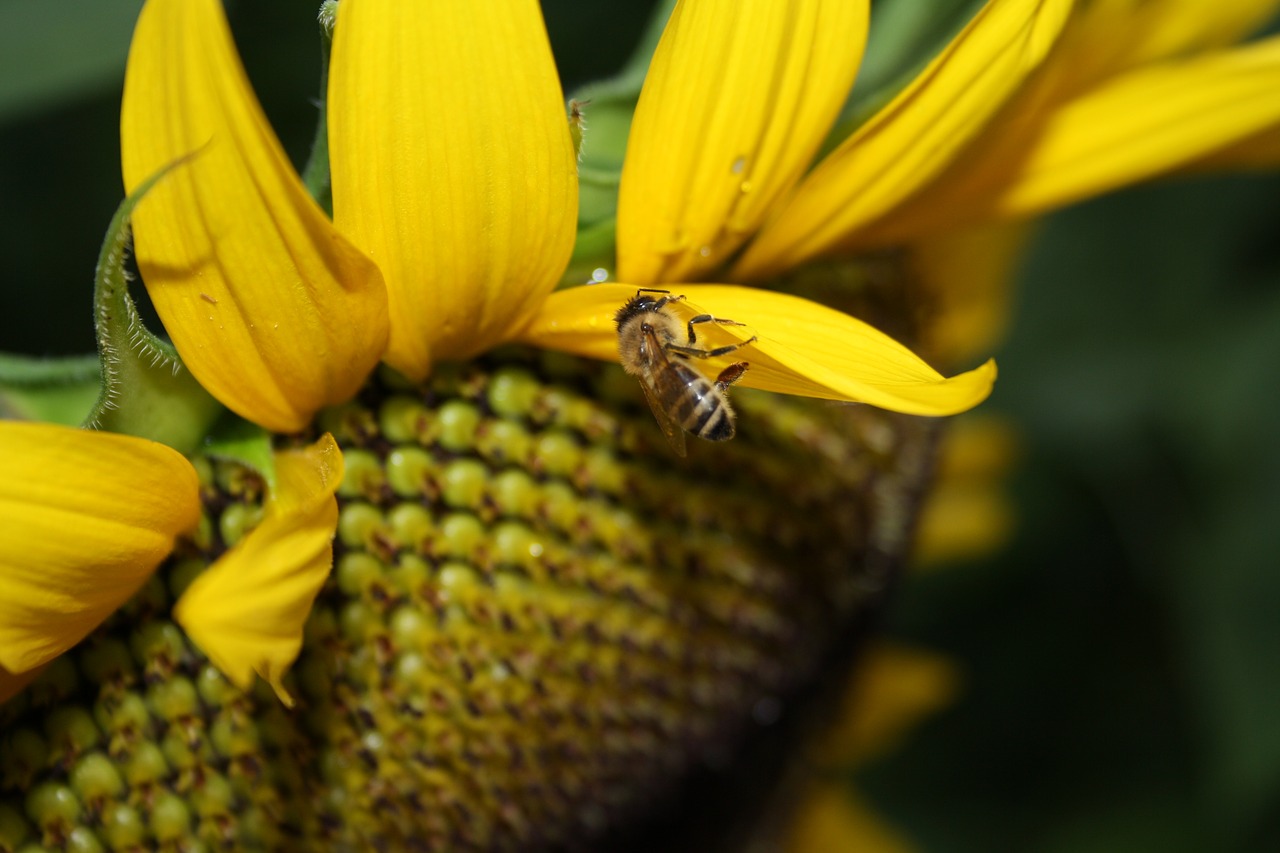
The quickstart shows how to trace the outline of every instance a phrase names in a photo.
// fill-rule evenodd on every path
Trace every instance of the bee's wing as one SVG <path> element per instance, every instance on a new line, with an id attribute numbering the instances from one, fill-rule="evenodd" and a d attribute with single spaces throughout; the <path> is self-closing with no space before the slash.
<path id="1" fill-rule="evenodd" d="M 657 422 L 675 453 L 683 458 L 687 455 L 685 431 L 675 422 L 657 400 L 655 392 L 646 377 L 641 377 L 640 383 L 649 406 L 653 413 Z"/>
<path id="2" fill-rule="evenodd" d="M 649 330 L 646 334 L 646 343 L 654 363 L 653 369 L 647 374 L 640 374 L 640 383 L 647 402 L 668 442 L 676 454 L 684 458 L 687 454 L 685 431 L 671 417 L 659 400 L 659 396 L 650 379 L 654 373 L 664 374 L 669 369 L 667 355 L 656 335 Z"/>

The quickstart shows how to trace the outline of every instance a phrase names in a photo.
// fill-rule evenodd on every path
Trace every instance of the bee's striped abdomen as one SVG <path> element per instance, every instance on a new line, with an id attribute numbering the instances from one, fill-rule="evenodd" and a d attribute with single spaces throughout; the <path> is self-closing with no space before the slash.
<path id="1" fill-rule="evenodd" d="M 658 390 L 664 403 L 669 405 L 672 418 L 683 429 L 700 438 L 713 441 L 729 440 L 735 433 L 732 412 L 722 394 L 711 381 L 681 361 L 673 360 L 669 371 L 664 373 Z"/>

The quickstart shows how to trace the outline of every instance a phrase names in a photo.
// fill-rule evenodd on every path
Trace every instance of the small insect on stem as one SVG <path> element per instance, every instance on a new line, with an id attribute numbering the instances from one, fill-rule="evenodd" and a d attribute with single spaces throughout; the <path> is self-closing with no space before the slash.
<path id="1" fill-rule="evenodd" d="M 211 304 L 218 304 L 218 300 L 214 297 L 208 294 L 201 292 L 200 296 L 203 300 Z"/>
<path id="2" fill-rule="evenodd" d="M 672 295 L 666 290 L 641 289 L 615 313 L 620 361 L 624 371 L 638 378 L 648 403 L 669 443 L 679 456 L 687 455 L 685 432 L 710 441 L 726 441 L 735 435 L 735 417 L 727 398 L 726 390 L 744 375 L 749 366 L 747 362 L 738 362 L 725 368 L 714 381 L 692 367 L 690 358 L 707 359 L 729 354 L 755 341 L 755 336 L 741 343 L 709 348 L 699 347 L 696 326 L 708 323 L 740 326 L 744 324 L 703 313 L 683 322 L 670 306 L 685 299 L 684 295 Z"/>

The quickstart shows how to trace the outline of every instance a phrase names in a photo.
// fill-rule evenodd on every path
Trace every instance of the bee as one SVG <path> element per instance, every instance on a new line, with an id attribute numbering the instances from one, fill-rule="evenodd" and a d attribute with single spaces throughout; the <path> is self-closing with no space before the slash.
<path id="1" fill-rule="evenodd" d="M 695 326 L 706 323 L 740 326 L 744 324 L 703 314 L 693 317 L 684 324 L 669 306 L 686 298 L 663 290 L 641 289 L 615 313 L 620 361 L 625 372 L 637 377 L 657 421 L 672 448 L 682 457 L 686 455 L 686 431 L 709 441 L 725 441 L 735 436 L 735 417 L 726 395 L 727 388 L 741 378 L 749 367 L 748 363 L 740 362 L 727 366 L 714 381 L 696 371 L 688 361 L 692 358 L 706 359 L 725 355 L 755 341 L 755 336 L 744 342 L 707 349 L 698 347 Z"/>

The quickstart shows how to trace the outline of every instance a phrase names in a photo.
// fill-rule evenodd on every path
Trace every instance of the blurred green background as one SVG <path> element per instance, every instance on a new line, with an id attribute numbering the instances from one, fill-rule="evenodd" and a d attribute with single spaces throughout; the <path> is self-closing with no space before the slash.
<path id="1" fill-rule="evenodd" d="M 1141 187 L 1052 216 L 1022 266 L 1012 333 L 999 352 L 1001 379 L 987 409 L 1011 417 L 1022 433 L 1021 463 L 1012 481 L 1021 519 L 1012 543 L 996 558 L 911 579 L 891 619 L 892 634 L 950 654 L 965 674 L 964 692 L 957 705 L 926 723 L 904 749 L 864 769 L 857 780 L 879 808 L 928 851 L 1280 850 L 1280 373 L 1280 177 L 1239 175 Z M 4 258 L 0 350 L 41 354 L 84 352 L 92 348 L 90 297 L 98 243 L 120 196 L 117 112 L 127 41 L 140 0 L 0 0 L 0 257 Z M 313 0 L 227 3 L 233 27 L 257 92 L 296 163 L 305 157 L 313 127 L 318 58 Z M 543 2 L 566 90 L 616 70 L 629 55 L 652 3 Z"/>

